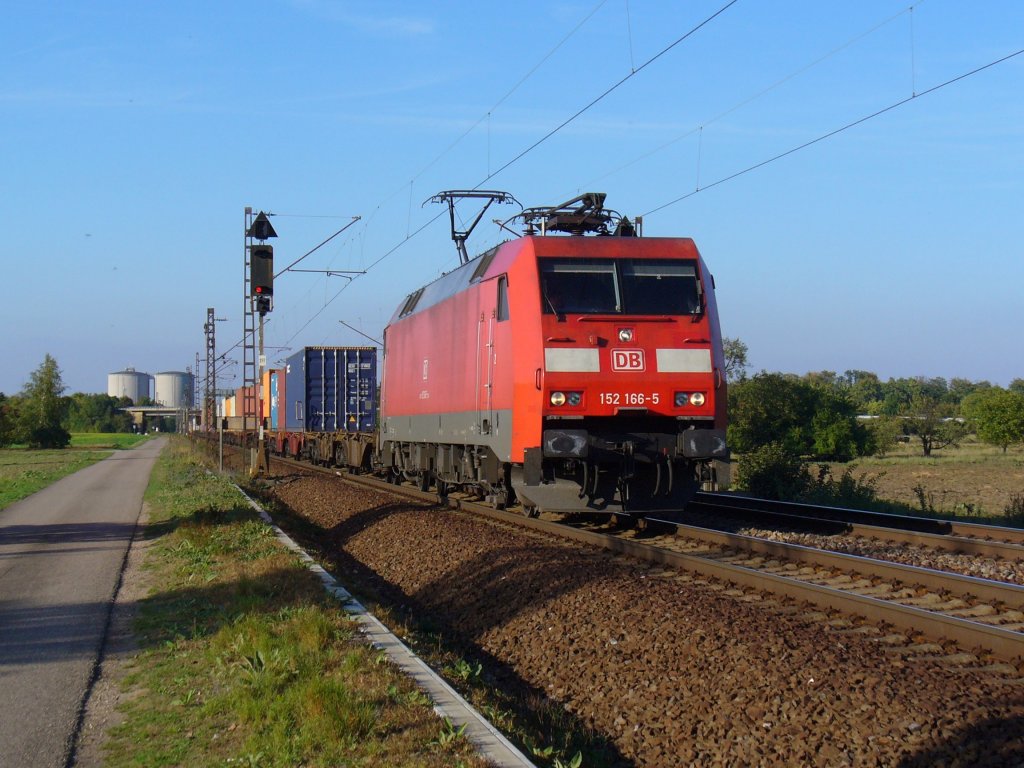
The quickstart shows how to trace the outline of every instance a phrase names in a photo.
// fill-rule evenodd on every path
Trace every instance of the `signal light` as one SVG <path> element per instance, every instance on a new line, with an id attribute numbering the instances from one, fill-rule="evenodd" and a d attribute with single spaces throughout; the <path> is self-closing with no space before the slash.
<path id="1" fill-rule="evenodd" d="M 273 247 L 269 245 L 259 244 L 250 246 L 250 278 L 252 295 L 259 296 L 273 296 Z"/>

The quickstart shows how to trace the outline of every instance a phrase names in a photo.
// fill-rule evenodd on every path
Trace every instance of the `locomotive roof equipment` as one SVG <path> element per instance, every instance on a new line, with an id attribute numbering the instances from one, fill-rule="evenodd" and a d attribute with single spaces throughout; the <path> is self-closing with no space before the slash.
<path id="1" fill-rule="evenodd" d="M 471 233 L 491 204 L 495 202 L 506 204 L 514 203 L 522 209 L 522 205 L 509 193 L 501 191 L 489 190 L 450 190 L 437 193 L 425 201 L 423 205 L 429 202 L 436 203 L 447 202 L 449 209 L 451 225 L 451 236 L 460 255 L 460 264 L 466 264 L 470 260 L 465 243 Z M 488 200 L 467 228 L 460 230 L 456 228 L 455 219 L 455 200 L 464 198 Z"/>
<path id="2" fill-rule="evenodd" d="M 538 234 L 543 235 L 553 232 L 560 232 L 578 236 L 586 234 L 629 237 L 640 236 L 640 217 L 635 225 L 626 217 L 613 210 L 604 207 L 606 193 L 587 192 L 557 206 L 539 206 L 525 209 L 505 222 L 506 224 L 517 219 L 522 219 L 524 227 L 524 235 L 533 236 Z"/>

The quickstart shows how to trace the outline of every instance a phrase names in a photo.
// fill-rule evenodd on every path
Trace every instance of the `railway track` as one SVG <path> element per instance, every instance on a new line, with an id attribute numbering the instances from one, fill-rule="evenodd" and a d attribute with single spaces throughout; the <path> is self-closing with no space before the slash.
<path id="1" fill-rule="evenodd" d="M 1013 528 L 889 514 L 866 511 L 733 496 L 724 494 L 698 493 L 687 511 L 714 515 L 747 516 L 751 519 L 781 525 L 866 537 L 889 542 L 986 557 L 1024 560 L 1024 530 Z"/>
<path id="2" fill-rule="evenodd" d="M 997 670 L 1016 671 L 1005 663 L 1024 659 L 1024 586 L 710 529 L 678 523 L 657 522 L 642 531 L 619 527 L 586 515 L 562 520 L 529 518 L 452 494 L 445 499 L 450 506 L 496 521 L 584 543 L 631 558 L 716 579 L 741 587 L 806 602 L 823 609 L 852 615 L 939 640 L 947 640 L 973 652 L 975 658 L 990 655 L 1004 662 Z M 423 501 L 438 501 L 437 494 L 389 483 L 363 475 L 352 475 L 274 456 L 273 463 L 336 476 L 341 479 Z"/>

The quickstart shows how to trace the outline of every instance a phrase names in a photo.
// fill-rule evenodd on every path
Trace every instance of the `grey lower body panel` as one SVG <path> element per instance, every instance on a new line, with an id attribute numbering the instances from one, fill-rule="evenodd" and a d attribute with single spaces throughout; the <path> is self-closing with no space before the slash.
<path id="1" fill-rule="evenodd" d="M 500 461 L 508 462 L 511 454 L 512 430 L 512 410 L 496 410 L 487 412 L 466 412 L 408 416 L 385 416 L 382 421 L 381 442 L 410 443 L 460 446 L 476 446 L 489 448 Z"/>

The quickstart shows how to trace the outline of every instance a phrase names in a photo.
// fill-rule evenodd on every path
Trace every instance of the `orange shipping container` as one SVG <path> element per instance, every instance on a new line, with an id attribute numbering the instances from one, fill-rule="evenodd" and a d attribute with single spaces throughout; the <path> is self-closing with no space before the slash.
<path id="1" fill-rule="evenodd" d="M 246 387 L 241 387 L 236 390 L 235 399 L 235 416 L 254 416 L 257 408 L 255 397 L 252 393 L 252 388 Z"/>

